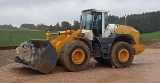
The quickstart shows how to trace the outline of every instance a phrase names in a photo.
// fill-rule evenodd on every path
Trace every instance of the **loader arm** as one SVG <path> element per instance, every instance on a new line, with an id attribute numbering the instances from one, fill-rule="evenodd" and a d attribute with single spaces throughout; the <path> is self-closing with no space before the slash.
<path id="1" fill-rule="evenodd" d="M 55 39 L 53 41 L 52 37 L 52 33 L 48 32 L 49 33 L 46 33 L 47 40 L 49 40 L 52 45 L 55 49 L 58 55 L 59 56 L 61 49 L 64 45 L 65 44 L 70 41 L 75 40 L 77 36 L 78 37 L 82 32 L 82 30 L 80 29 L 76 31 L 74 30 L 60 31 L 59 32 L 59 36 Z"/>

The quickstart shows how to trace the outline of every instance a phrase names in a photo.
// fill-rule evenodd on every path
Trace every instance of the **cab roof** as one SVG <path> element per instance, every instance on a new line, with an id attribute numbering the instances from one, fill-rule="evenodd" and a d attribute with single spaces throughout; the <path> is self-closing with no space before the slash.
<path id="1" fill-rule="evenodd" d="M 86 9 L 82 11 L 82 13 L 87 11 L 91 11 L 100 12 L 110 12 L 108 11 L 102 10 L 90 9 Z"/>

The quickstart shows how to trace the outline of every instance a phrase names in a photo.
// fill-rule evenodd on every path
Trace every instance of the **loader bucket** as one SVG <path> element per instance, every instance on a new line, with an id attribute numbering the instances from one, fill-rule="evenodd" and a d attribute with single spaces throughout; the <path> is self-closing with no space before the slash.
<path id="1" fill-rule="evenodd" d="M 21 63 L 27 66 L 28 67 L 41 72 L 47 74 L 51 72 L 54 68 L 56 66 L 57 60 L 58 58 L 57 53 L 51 43 L 47 40 L 32 39 L 27 41 L 26 41 L 21 44 L 20 46 L 16 48 L 16 52 L 17 52 L 15 59 L 16 62 Z"/>

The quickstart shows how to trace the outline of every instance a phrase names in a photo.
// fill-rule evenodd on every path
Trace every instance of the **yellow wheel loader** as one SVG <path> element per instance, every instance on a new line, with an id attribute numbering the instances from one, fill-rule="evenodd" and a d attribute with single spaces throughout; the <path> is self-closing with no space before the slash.
<path id="1" fill-rule="evenodd" d="M 47 74 L 53 71 L 55 66 L 56 66 L 57 62 L 60 62 L 62 66 L 66 69 L 70 71 L 81 71 L 86 69 L 90 60 L 91 56 L 92 57 L 98 62 L 102 64 L 108 64 L 117 68 L 120 68 L 129 67 L 133 60 L 135 55 L 139 54 L 144 51 L 145 47 L 144 45 L 140 43 L 140 35 L 139 31 L 135 30 L 133 27 L 129 26 L 114 24 L 109 24 L 108 21 L 108 12 L 103 10 L 89 9 L 82 11 L 81 19 L 80 20 L 81 24 L 79 30 L 72 30 L 60 31 L 58 32 L 58 36 L 56 39 L 52 39 L 52 35 L 54 35 L 54 33 L 47 32 L 46 35 L 46 40 L 35 39 L 31 39 L 22 43 L 16 50 L 17 50 L 15 61 L 23 64 L 33 69 L 41 72 Z"/>

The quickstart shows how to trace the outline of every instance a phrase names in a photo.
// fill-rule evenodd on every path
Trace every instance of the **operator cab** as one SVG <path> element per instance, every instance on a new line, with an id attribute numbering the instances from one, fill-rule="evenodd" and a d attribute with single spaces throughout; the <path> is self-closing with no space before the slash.
<path id="1" fill-rule="evenodd" d="M 90 32 L 90 37 L 92 33 L 93 37 L 102 37 L 104 31 L 108 24 L 108 11 L 101 10 L 89 9 L 88 10 L 84 10 L 82 11 L 81 20 L 81 26 L 80 26 L 82 29 L 82 33 L 88 31 Z"/>

